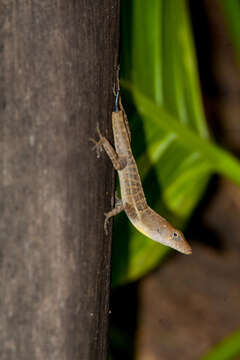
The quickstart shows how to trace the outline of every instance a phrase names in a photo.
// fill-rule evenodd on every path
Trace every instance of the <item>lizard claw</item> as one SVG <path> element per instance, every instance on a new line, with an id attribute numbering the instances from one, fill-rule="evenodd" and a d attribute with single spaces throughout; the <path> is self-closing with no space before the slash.
<path id="1" fill-rule="evenodd" d="M 107 228 L 108 222 L 110 218 L 109 213 L 104 213 L 105 216 L 104 225 L 105 234 L 108 235 L 108 229 Z"/>
<path id="2" fill-rule="evenodd" d="M 92 150 L 96 150 L 97 154 L 97 158 L 100 158 L 100 153 L 101 153 L 103 149 L 102 147 L 104 140 L 102 139 L 104 139 L 100 131 L 99 127 L 99 123 L 97 123 L 97 127 L 96 128 L 99 138 L 99 140 L 98 141 L 92 138 L 88 139 L 95 144 L 92 148 Z"/>
<path id="3" fill-rule="evenodd" d="M 103 138 L 103 134 L 102 136 L 100 129 L 98 121 L 97 124 L 96 128 L 99 138 L 102 139 Z"/>
<path id="4" fill-rule="evenodd" d="M 103 143 L 101 139 L 98 141 L 92 138 L 90 138 L 89 141 L 93 142 L 95 144 L 92 148 L 93 151 L 96 150 L 97 156 L 97 158 L 100 158 L 100 154 L 103 150 L 102 147 L 102 143 Z"/>

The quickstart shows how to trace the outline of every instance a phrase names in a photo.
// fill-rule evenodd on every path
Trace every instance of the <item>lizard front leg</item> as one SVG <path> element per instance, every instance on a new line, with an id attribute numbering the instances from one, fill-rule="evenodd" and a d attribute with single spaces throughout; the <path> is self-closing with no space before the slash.
<path id="1" fill-rule="evenodd" d="M 104 148 L 114 167 L 117 171 L 124 169 L 127 164 L 127 161 L 125 157 L 119 157 L 115 150 L 108 140 L 102 135 L 99 129 L 99 125 L 97 123 L 97 131 L 99 136 L 99 140 L 97 141 L 93 139 L 90 139 L 91 141 L 95 143 L 95 145 L 92 149 L 96 149 L 98 158 L 100 157 L 100 153 L 102 150 L 102 148 Z"/>
<path id="2" fill-rule="evenodd" d="M 122 211 L 124 210 L 124 208 L 122 200 L 117 197 L 115 193 L 115 198 L 116 202 L 115 203 L 115 207 L 110 211 L 104 214 L 106 217 L 104 223 L 104 229 L 106 234 L 108 234 L 107 225 L 110 218 L 118 214 Z"/>

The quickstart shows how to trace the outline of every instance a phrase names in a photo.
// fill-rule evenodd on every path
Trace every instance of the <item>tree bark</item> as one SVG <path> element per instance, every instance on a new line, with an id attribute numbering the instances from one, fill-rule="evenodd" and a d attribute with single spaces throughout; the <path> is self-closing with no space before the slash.
<path id="1" fill-rule="evenodd" d="M 107 334 L 110 276 L 111 236 L 105 236 L 103 226 L 104 212 L 110 209 L 114 191 L 114 172 L 110 162 L 104 154 L 99 161 L 92 149 L 89 137 L 96 137 L 96 123 L 99 122 L 101 130 L 111 137 L 111 114 L 113 102 L 112 92 L 119 40 L 119 0 L 21 0 L 0 0 L 0 159 L 1 163 L 0 192 L 0 360 L 66 359 L 71 360 L 107 359 Z"/>

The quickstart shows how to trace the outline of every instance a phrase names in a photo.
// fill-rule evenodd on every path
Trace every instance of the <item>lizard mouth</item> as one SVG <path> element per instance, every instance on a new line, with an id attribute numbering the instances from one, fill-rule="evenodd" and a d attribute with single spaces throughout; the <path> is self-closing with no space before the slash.
<path id="1" fill-rule="evenodd" d="M 192 254 L 192 247 L 191 249 L 190 245 L 187 244 L 186 248 L 184 250 L 176 249 L 179 251 L 183 253 L 184 254 L 188 255 Z"/>

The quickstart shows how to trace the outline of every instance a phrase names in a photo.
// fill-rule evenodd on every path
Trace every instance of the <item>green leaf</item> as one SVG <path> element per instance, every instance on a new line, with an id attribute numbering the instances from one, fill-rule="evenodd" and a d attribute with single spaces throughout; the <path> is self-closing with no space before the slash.
<path id="1" fill-rule="evenodd" d="M 200 359 L 203 360 L 230 360 L 239 359 L 240 353 L 240 330 L 239 330 L 234 333 L 225 339 L 217 345 L 209 352 L 204 356 Z"/>
<path id="2" fill-rule="evenodd" d="M 227 177 L 238 185 L 240 185 L 240 162 L 235 157 L 212 142 L 201 137 L 184 125 L 179 122 L 164 109 L 156 105 L 135 88 L 124 81 L 125 88 L 131 89 L 134 99 L 136 105 L 139 110 L 139 112 L 142 116 L 147 117 L 152 126 L 158 127 L 159 131 L 164 130 L 176 138 L 176 141 L 184 148 L 189 150 L 193 154 L 199 154 L 198 163 L 200 159 L 204 159 L 206 163 L 211 170 Z"/>
<path id="3" fill-rule="evenodd" d="M 150 206 L 173 223 L 176 227 L 184 229 L 193 210 L 202 196 L 212 172 L 218 172 L 240 184 L 240 167 L 238 161 L 229 154 L 209 141 L 209 135 L 204 117 L 188 11 L 185 0 L 152 0 L 147 2 L 143 0 L 136 0 L 130 1 L 122 0 L 122 47 L 121 72 L 124 79 L 121 84 L 124 91 L 123 102 L 127 112 L 132 133 L 132 146 L 134 155 L 137 161 L 147 200 Z M 164 257 L 170 249 L 149 239 L 140 233 L 130 224 L 125 215 L 122 214 L 115 219 L 113 249 L 113 265 L 112 280 L 113 286 L 137 279 L 156 266 Z"/>

